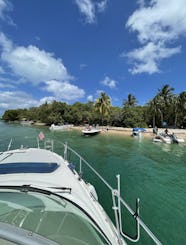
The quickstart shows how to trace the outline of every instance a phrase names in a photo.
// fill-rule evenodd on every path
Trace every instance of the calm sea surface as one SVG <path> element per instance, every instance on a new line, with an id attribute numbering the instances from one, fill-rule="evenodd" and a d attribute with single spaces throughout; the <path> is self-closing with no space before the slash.
<path id="1" fill-rule="evenodd" d="M 135 210 L 135 198 L 140 197 L 140 216 L 143 221 L 147 225 L 163 244 L 172 245 L 182 245 L 186 244 L 186 144 L 179 145 L 175 144 L 160 144 L 152 143 L 151 139 L 143 139 L 139 140 L 131 137 L 110 135 L 105 133 L 91 137 L 82 136 L 80 131 L 50 132 L 46 127 L 33 127 L 0 123 L 0 151 L 6 150 L 10 139 L 13 138 L 13 147 L 22 145 L 28 139 L 35 143 L 38 133 L 42 130 L 46 137 L 66 142 L 86 159 L 106 180 L 113 188 L 117 187 L 116 175 L 120 173 L 121 179 L 121 193 L 126 202 Z M 108 189 L 103 186 L 92 174 L 83 169 L 85 179 L 95 185 L 100 201 L 113 220 L 112 203 Z M 125 231 L 131 234 L 135 234 L 135 224 L 128 213 L 123 210 L 123 221 Z M 141 229 L 141 237 L 140 242 L 136 243 L 142 245 L 154 244 Z M 61 153 L 59 148 L 57 153 Z M 129 241 L 128 244 L 134 244 Z"/>

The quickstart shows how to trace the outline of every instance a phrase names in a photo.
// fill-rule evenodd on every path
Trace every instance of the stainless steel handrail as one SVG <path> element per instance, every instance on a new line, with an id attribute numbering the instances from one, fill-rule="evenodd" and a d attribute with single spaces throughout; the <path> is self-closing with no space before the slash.
<path id="1" fill-rule="evenodd" d="M 129 212 L 137 221 L 140 225 L 157 245 L 162 245 L 162 244 L 158 239 L 152 232 L 139 217 L 126 202 L 120 195 L 120 191 L 117 195 L 119 203 L 121 202 L 124 206 Z M 69 150 L 75 154 L 79 159 L 80 169 L 82 169 L 82 163 L 85 163 L 94 173 L 108 188 L 111 192 L 112 193 L 115 191 L 110 185 L 95 169 L 79 154 L 65 143 L 65 145 L 63 142 L 65 155 L 66 159 L 67 157 L 67 151 Z"/>
<path id="2" fill-rule="evenodd" d="M 117 190 L 113 189 L 109 183 L 90 165 L 82 156 L 65 143 L 58 141 L 54 140 L 59 144 L 61 144 L 64 148 L 64 153 L 63 158 L 66 160 L 68 160 L 68 150 L 75 154 L 79 159 L 79 175 L 81 180 L 82 174 L 82 165 L 83 163 L 100 179 L 107 187 L 111 192 L 111 194 L 116 193 L 113 195 L 117 196 L 118 200 L 118 207 L 114 204 L 115 207 L 114 208 L 118 209 L 119 214 L 119 218 L 116 222 L 120 227 L 119 226 L 120 234 L 118 234 L 124 236 L 124 234 L 121 230 L 122 226 L 121 225 L 121 212 L 120 203 L 124 204 L 123 205 L 129 212 L 137 221 L 140 225 L 157 245 L 162 245 L 162 244 L 158 239 L 139 217 L 126 202 L 120 195 L 120 189 L 119 184 L 120 186 L 120 181 L 118 181 L 119 185 Z M 10 148 L 12 143 L 12 139 L 11 139 L 8 146 L 8 151 Z M 39 149 L 40 147 L 39 142 L 37 138 L 37 143 Z M 54 141 L 52 141 L 52 148 L 54 145 Z M 118 174 L 116 177 L 118 178 Z"/>

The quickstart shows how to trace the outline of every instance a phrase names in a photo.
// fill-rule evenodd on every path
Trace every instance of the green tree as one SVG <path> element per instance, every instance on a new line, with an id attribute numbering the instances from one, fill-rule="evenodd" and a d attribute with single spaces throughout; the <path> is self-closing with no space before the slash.
<path id="1" fill-rule="evenodd" d="M 111 100 L 110 98 L 106 93 L 102 92 L 101 91 L 100 98 L 96 99 L 95 105 L 95 109 L 101 116 L 102 126 L 104 121 L 104 120 L 108 119 L 109 113 L 110 113 L 111 105 Z"/>
<path id="2" fill-rule="evenodd" d="M 161 119 L 162 123 L 163 126 L 163 122 L 165 119 L 168 123 L 171 112 L 171 103 L 172 101 L 174 88 L 171 87 L 167 84 L 160 89 L 159 88 L 157 96 L 158 102 L 158 109 L 161 115 Z"/>
<path id="3" fill-rule="evenodd" d="M 10 121 L 16 121 L 20 120 L 20 114 L 18 110 L 9 110 L 5 111 L 5 112 L 2 117 L 3 120 L 7 122 Z"/>
<path id="4" fill-rule="evenodd" d="M 171 86 L 167 84 L 165 85 L 160 89 L 158 90 L 159 92 L 158 91 L 158 96 L 161 97 L 164 102 L 166 107 L 168 107 L 170 102 L 170 100 L 173 94 L 172 92 L 174 91 L 174 88 L 170 87 Z"/>
<path id="5" fill-rule="evenodd" d="M 130 94 L 128 94 L 128 96 L 127 100 L 125 99 L 123 103 L 124 108 L 125 107 L 130 107 L 128 108 L 135 107 L 137 105 L 137 101 L 134 95 Z"/>
<path id="6" fill-rule="evenodd" d="M 178 112 L 177 110 L 178 116 L 178 123 L 180 127 L 184 127 L 185 129 L 186 125 L 186 92 L 184 91 L 185 92 L 181 92 L 178 96 Z"/>
<path id="7" fill-rule="evenodd" d="M 144 107 L 139 106 L 135 107 L 131 107 L 133 108 L 128 107 L 124 107 L 123 110 L 123 126 L 126 127 L 132 128 L 135 127 L 146 127 L 147 125 L 145 121 L 145 112 L 146 108 Z"/>
<path id="8" fill-rule="evenodd" d="M 122 109 L 119 107 L 111 107 L 110 116 L 110 123 L 108 123 L 112 126 L 116 126 L 120 127 L 118 126 L 123 126 L 123 118 Z"/>
<path id="9" fill-rule="evenodd" d="M 154 98 L 147 103 L 148 107 L 148 110 L 151 115 L 152 113 L 152 123 L 154 129 L 156 127 L 154 126 L 158 126 L 162 125 L 162 115 L 161 111 L 159 107 L 159 100 L 158 96 L 155 96 Z M 158 116 L 160 112 L 161 119 L 161 123 L 158 122 L 158 120 L 155 120 L 159 117 Z"/>
<path id="10" fill-rule="evenodd" d="M 50 115 L 52 111 L 51 104 L 48 104 L 47 102 L 45 103 L 40 106 L 39 105 L 38 111 L 38 115 L 39 121 L 40 121 L 47 124 L 48 125 L 52 124 L 51 123 L 50 119 Z"/>

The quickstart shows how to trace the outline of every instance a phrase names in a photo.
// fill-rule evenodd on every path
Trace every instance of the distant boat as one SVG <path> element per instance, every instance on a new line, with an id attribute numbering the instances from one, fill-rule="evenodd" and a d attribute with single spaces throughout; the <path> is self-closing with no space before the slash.
<path id="1" fill-rule="evenodd" d="M 22 124 L 20 125 L 28 126 L 34 123 L 33 122 L 33 121 L 26 120 L 22 120 L 20 123 Z"/>
<path id="2" fill-rule="evenodd" d="M 185 142 L 183 138 L 181 138 L 177 137 L 174 133 L 170 135 L 171 139 L 172 139 L 173 143 L 184 143 Z"/>
<path id="3" fill-rule="evenodd" d="M 82 130 L 82 133 L 85 135 L 95 135 L 101 132 L 101 128 L 100 130 L 99 127 L 95 126 L 97 127 L 93 127 L 89 126 L 87 127 Z"/>
<path id="4" fill-rule="evenodd" d="M 144 128 L 133 128 L 132 133 L 131 137 L 132 135 L 133 137 L 137 136 L 141 136 L 142 131 L 143 132 L 146 132 L 146 129 Z"/>
<path id="5" fill-rule="evenodd" d="M 184 143 L 185 142 L 183 138 L 181 138 L 177 137 L 174 133 L 170 134 L 167 134 L 161 133 L 157 135 L 153 138 L 153 142 L 161 142 L 170 144 L 173 143 L 178 143 L 176 144 L 180 143 Z"/>
<path id="6" fill-rule="evenodd" d="M 172 140 L 170 136 L 168 135 L 166 135 L 161 133 L 157 135 L 156 135 L 153 140 L 153 142 L 160 142 L 170 144 L 172 143 Z"/>
<path id="7" fill-rule="evenodd" d="M 73 125 L 72 124 L 58 125 L 52 124 L 49 129 L 52 131 L 62 131 L 67 130 L 73 127 Z"/>

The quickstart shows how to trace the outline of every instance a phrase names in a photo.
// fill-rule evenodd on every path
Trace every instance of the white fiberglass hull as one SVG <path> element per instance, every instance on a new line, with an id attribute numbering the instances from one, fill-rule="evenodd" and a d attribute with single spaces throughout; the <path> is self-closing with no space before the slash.
<path id="1" fill-rule="evenodd" d="M 90 218 L 91 223 L 93 220 L 93 224 L 97 224 L 99 228 L 108 240 L 108 244 L 118 244 L 118 237 L 117 232 L 114 226 L 104 211 L 102 207 L 97 200 L 97 196 L 95 190 L 92 185 L 86 183 L 81 179 L 74 169 L 69 166 L 69 162 L 65 161 L 62 157 L 50 151 L 42 149 L 32 148 L 27 149 L 21 149 L 5 152 L 0 155 L 0 161 L 3 166 L 12 163 L 17 164 L 22 162 L 23 164 L 30 163 L 30 167 L 31 169 L 33 164 L 47 163 L 47 168 L 51 168 L 54 163 L 58 164 L 53 167 L 57 168 L 51 172 L 43 172 L 44 168 L 36 170 L 42 172 L 33 172 L 29 173 L 26 169 L 24 171 L 24 165 L 21 173 L 16 169 L 12 170 L 15 172 L 10 174 L 3 172 L 5 174 L 0 174 L 0 186 L 32 186 L 35 188 L 40 188 L 47 191 L 54 192 L 58 195 L 62 197 L 67 199 L 78 207 L 80 207 L 86 215 L 86 219 Z M 61 235 L 59 234 L 53 234 L 54 238 Z M 82 239 L 82 243 L 79 240 L 79 244 L 83 244 L 83 237 Z M 127 244 L 123 241 L 122 239 L 122 244 Z M 44 209 L 51 209 L 49 207 Z M 98 237 L 94 240 L 97 241 Z M 24 224 L 24 221 L 21 222 Z M 44 202 L 44 198 L 42 202 Z M 1 196 L 0 199 L 1 202 Z"/>
<path id="2" fill-rule="evenodd" d="M 24 148 L 22 145 L 20 149 L 4 151 L 0 153 L 0 229 L 0 241 L 2 237 L 9 242 L 9 232 L 12 236 L 11 241 L 16 242 L 19 236 L 20 244 L 29 245 L 37 244 L 44 245 L 53 245 L 60 244 L 67 245 L 71 244 L 76 245 L 82 245 L 86 244 L 93 245 L 107 244 L 112 245 L 126 245 L 125 238 L 131 241 L 138 241 L 140 237 L 140 233 L 139 226 L 142 226 L 156 244 L 161 245 L 161 243 L 154 235 L 139 217 L 139 199 L 136 200 L 136 211 L 133 211 L 120 195 L 120 175 L 117 175 L 118 189 L 113 189 L 105 179 L 84 159 L 81 156 L 65 143 L 57 142 L 57 148 L 59 152 L 60 145 L 63 153 L 63 157 L 53 152 L 55 141 L 48 139 L 43 142 L 45 149 L 40 149 L 40 143 L 38 139 L 38 148 Z M 95 188 L 91 184 L 84 181 L 82 177 L 82 168 L 88 168 L 88 173 L 94 174 L 111 192 L 112 202 L 112 206 L 114 213 L 116 227 L 112 222 L 99 202 Z M 136 224 L 136 235 L 132 237 L 124 232 L 122 226 L 122 218 L 121 205 L 126 208 L 135 220 Z M 78 169 L 79 173 L 75 169 L 75 164 L 79 165 Z M 8 146 L 10 150 L 12 139 Z M 42 242 L 36 243 L 39 239 Z M 72 158 L 72 153 L 76 158 Z M 2 231 L 6 229 L 6 234 Z M 32 234 L 31 238 L 28 234 Z M 75 163 L 71 162 L 74 159 Z"/>
<path id="3" fill-rule="evenodd" d="M 52 124 L 49 129 L 52 131 L 62 131 L 67 130 L 73 127 L 73 125 L 56 125 Z"/>
<path id="4" fill-rule="evenodd" d="M 85 129 L 81 131 L 83 132 L 82 133 L 85 135 L 94 135 L 99 133 L 102 131 L 99 129 L 95 129 L 87 130 L 89 129 Z"/>

